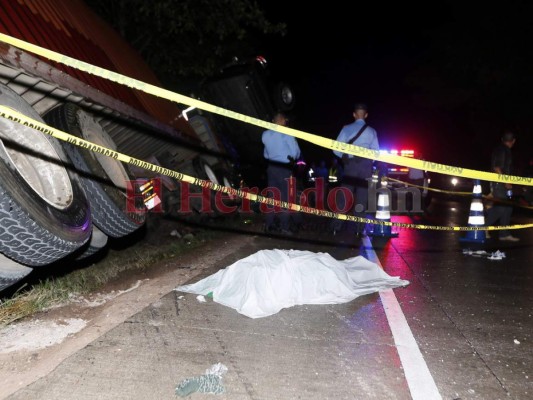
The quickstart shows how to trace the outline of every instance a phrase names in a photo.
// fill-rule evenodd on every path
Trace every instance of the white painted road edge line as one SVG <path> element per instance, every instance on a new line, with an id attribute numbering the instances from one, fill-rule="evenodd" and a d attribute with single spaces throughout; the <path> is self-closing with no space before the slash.
<path id="1" fill-rule="evenodd" d="M 380 296 L 401 362 L 411 395 L 413 400 L 441 400 L 442 398 L 407 322 L 404 314 L 392 289 L 387 289 L 379 292 Z M 368 259 L 383 268 L 372 246 L 370 239 L 365 236 L 363 242 Z"/>

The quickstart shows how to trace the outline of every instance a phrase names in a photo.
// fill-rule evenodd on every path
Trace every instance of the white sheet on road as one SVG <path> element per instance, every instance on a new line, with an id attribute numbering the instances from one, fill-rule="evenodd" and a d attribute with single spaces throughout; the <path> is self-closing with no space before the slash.
<path id="1" fill-rule="evenodd" d="M 308 251 L 273 249 L 275 250 L 261 250 L 196 283 L 177 287 L 177 291 L 206 295 L 212 291 L 214 301 L 232 308 L 251 318 L 258 318 L 272 315 L 287 307 L 306 304 L 335 304 L 348 302 L 360 296 L 388 288 L 393 288 L 408 285 L 409 281 L 390 276 L 377 265 L 360 256 L 338 261 L 327 253 L 315 253 Z"/>

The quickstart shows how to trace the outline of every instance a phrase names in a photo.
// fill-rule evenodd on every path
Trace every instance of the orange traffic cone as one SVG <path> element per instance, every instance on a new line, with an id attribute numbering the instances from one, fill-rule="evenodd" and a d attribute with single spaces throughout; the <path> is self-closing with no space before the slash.
<path id="1" fill-rule="evenodd" d="M 384 221 L 391 222 L 390 213 L 390 190 L 387 189 L 387 181 L 384 177 L 381 182 L 382 187 L 378 194 L 377 207 L 376 212 L 375 219 Z M 379 224 L 375 224 L 371 234 L 371 236 L 376 237 L 385 237 L 389 238 L 398 236 L 398 232 L 393 232 L 390 225 Z"/>
<path id="2" fill-rule="evenodd" d="M 481 185 L 479 180 L 474 180 L 474 185 L 472 199 L 468 221 L 468 227 L 479 227 L 485 225 L 484 210 L 482 200 L 482 192 Z M 484 230 L 472 230 L 467 232 L 465 236 L 459 239 L 461 242 L 465 242 L 484 243 L 486 239 L 486 235 Z"/>

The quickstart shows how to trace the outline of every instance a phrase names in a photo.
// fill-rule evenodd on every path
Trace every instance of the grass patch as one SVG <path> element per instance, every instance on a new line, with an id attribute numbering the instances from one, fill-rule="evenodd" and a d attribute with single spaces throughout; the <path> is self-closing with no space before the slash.
<path id="1" fill-rule="evenodd" d="M 119 250 L 110 250 L 105 258 L 93 264 L 81 269 L 76 269 L 61 276 L 46 277 L 30 287 L 23 287 L 16 293 L 8 299 L 0 302 L 0 328 L 20 319 L 33 315 L 39 312 L 68 302 L 73 296 L 89 294 L 101 288 L 112 280 L 118 278 L 124 271 L 139 271 L 145 269 L 158 262 L 169 259 L 188 252 L 199 247 L 207 241 L 220 235 L 220 233 L 208 230 L 197 232 L 191 240 L 184 238 L 162 244 L 153 245 L 143 241 L 125 249 Z"/>

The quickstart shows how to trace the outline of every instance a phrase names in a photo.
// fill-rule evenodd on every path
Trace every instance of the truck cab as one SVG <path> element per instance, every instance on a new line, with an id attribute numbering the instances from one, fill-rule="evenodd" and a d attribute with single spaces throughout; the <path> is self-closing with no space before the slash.
<path id="1" fill-rule="evenodd" d="M 222 68 L 216 75 L 204 81 L 201 85 L 201 97 L 206 101 L 218 106 L 255 118 L 270 122 L 276 112 L 290 112 L 294 107 L 295 97 L 290 85 L 272 74 L 264 57 L 259 56 L 242 60 L 236 59 Z M 262 128 L 218 115 L 211 115 L 215 125 L 222 136 L 227 136 L 236 149 L 239 157 L 240 172 L 247 186 L 257 186 L 261 187 L 265 185 L 264 172 L 266 166 L 263 157 Z"/>

